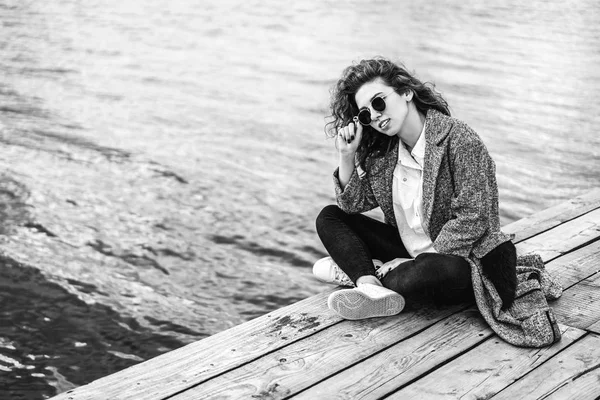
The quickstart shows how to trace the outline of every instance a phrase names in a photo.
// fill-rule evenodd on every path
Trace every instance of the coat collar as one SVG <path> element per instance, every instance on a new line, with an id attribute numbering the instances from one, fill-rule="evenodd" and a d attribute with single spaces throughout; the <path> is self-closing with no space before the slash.
<path id="1" fill-rule="evenodd" d="M 436 181 L 438 176 L 441 163 L 446 150 L 447 144 L 446 138 L 450 132 L 453 125 L 453 119 L 435 110 L 431 109 L 427 111 L 425 135 L 426 139 L 425 162 L 424 160 L 425 167 L 423 173 L 423 198 L 424 226 L 425 231 L 429 233 L 429 224 L 433 208 Z"/>
<path id="2" fill-rule="evenodd" d="M 431 144 L 440 145 L 448 135 L 453 124 L 451 118 L 434 109 L 430 109 L 427 113 L 426 118 L 426 129 L 425 133 L 427 142 L 431 142 Z"/>

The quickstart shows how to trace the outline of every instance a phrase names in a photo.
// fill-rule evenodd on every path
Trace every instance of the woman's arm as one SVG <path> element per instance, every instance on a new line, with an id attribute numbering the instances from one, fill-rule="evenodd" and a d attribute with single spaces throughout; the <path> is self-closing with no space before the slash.
<path id="1" fill-rule="evenodd" d="M 339 158 L 339 167 L 338 178 L 340 186 L 342 190 L 346 187 L 349 182 L 352 175 L 355 169 L 355 154 L 348 154 L 350 155 L 340 153 Z"/>
<path id="2" fill-rule="evenodd" d="M 337 203 L 340 208 L 345 212 L 351 214 L 355 214 L 365 212 L 373 209 L 379 206 L 377 202 L 367 178 L 360 178 L 356 169 L 354 168 L 346 186 L 342 188 L 339 176 L 340 174 L 340 167 L 334 171 L 334 185 Z"/>
<path id="3" fill-rule="evenodd" d="M 355 164 L 356 156 L 356 152 L 362 138 L 362 133 L 363 129 L 361 123 L 351 123 L 345 127 L 340 129 L 336 138 L 336 145 L 339 155 L 339 165 L 334 174 L 334 182 L 337 202 L 339 207 L 347 213 L 359 213 L 368 211 L 378 206 L 370 186 L 366 178 L 362 179 L 358 176 Z"/>

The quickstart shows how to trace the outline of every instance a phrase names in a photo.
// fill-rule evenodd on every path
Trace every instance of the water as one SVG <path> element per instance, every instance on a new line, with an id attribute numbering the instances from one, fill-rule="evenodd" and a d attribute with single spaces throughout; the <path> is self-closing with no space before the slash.
<path id="1" fill-rule="evenodd" d="M 594 189 L 600 183 L 599 166 L 600 6 L 594 1 L 523 2 L 508 0 L 497 6 L 474 1 L 397 2 L 257 1 L 192 2 L 183 0 L 103 1 L 50 0 L 44 1 L 0 0 L 0 161 L 1 273 L 0 288 L 0 398 L 46 398 L 324 290 L 310 275 L 311 262 L 325 253 L 315 234 L 313 220 L 323 206 L 334 201 L 331 176 L 336 160 L 333 144 L 323 133 L 329 89 L 349 62 L 380 54 L 403 62 L 423 79 L 434 81 L 450 103 L 454 115 L 470 124 L 483 138 L 497 164 L 503 224 Z"/>

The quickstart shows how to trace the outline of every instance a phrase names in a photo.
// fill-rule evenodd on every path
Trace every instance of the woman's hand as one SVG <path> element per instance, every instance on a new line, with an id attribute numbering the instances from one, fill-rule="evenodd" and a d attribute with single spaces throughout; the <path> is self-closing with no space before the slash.
<path id="1" fill-rule="evenodd" d="M 354 156 L 360 143 L 362 136 L 363 127 L 359 122 L 355 121 L 355 123 L 351 122 L 345 127 L 343 127 L 338 130 L 338 134 L 336 138 L 336 142 L 337 148 L 341 156 Z"/>

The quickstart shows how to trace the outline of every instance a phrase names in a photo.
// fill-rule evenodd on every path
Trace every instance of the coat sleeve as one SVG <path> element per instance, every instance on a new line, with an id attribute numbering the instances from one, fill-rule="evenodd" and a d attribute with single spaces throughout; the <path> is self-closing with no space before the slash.
<path id="1" fill-rule="evenodd" d="M 378 205 L 370 185 L 366 176 L 361 178 L 358 173 L 356 167 L 353 172 L 348 183 L 344 189 L 342 189 L 339 179 L 339 168 L 337 168 L 333 174 L 334 185 L 337 203 L 341 210 L 349 214 L 355 214 L 369 211 L 377 207 Z"/>
<path id="2" fill-rule="evenodd" d="M 488 220 L 491 216 L 491 206 L 493 199 L 497 199 L 497 187 L 495 179 L 495 165 L 482 141 L 469 127 L 461 135 L 457 135 L 452 139 L 456 142 L 450 145 L 449 160 L 451 171 L 454 192 L 451 198 L 451 217 L 443 226 L 434 242 L 434 248 L 441 253 L 457 255 L 468 258 L 477 240 L 483 237 L 490 225 Z"/>

